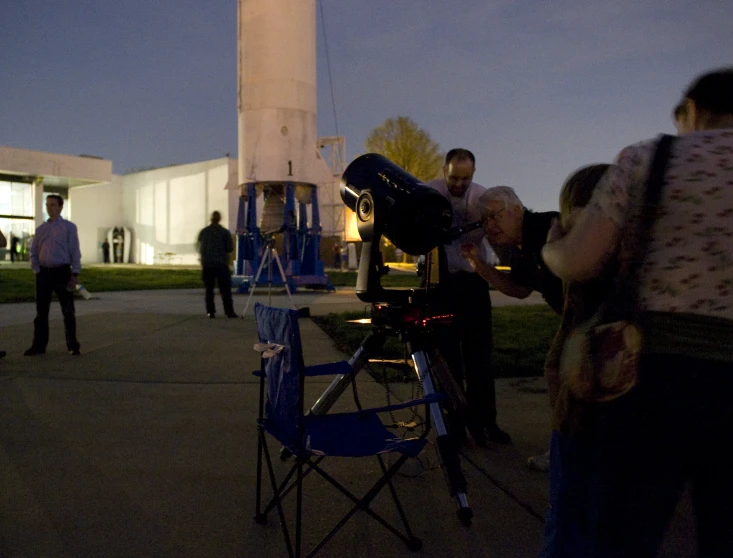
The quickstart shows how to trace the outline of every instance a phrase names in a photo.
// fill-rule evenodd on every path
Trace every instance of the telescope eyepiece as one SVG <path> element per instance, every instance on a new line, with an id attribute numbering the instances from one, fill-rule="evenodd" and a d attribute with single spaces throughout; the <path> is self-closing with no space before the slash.
<path id="1" fill-rule="evenodd" d="M 359 197 L 357 204 L 357 216 L 360 221 L 365 222 L 371 219 L 374 207 L 373 206 L 373 201 L 371 195 L 367 192 L 363 192 Z"/>

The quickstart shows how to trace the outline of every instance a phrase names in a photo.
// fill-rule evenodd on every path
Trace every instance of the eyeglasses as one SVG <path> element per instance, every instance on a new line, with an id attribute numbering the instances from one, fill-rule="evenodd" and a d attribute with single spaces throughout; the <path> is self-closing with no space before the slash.
<path id="1" fill-rule="evenodd" d="M 505 207 L 497 211 L 490 213 L 488 213 L 484 214 L 484 219 L 485 221 L 489 221 L 496 222 L 498 218 L 499 214 L 500 214 L 506 209 L 506 205 Z"/>

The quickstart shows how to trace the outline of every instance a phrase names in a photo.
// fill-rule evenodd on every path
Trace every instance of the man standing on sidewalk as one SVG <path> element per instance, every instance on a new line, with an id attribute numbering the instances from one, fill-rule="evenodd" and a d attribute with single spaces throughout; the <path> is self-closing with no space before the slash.
<path id="1" fill-rule="evenodd" d="M 0 248 L 2 248 L 6 246 L 8 241 L 0 229 Z M 0 350 L 0 358 L 2 358 L 6 355 L 6 351 L 2 350 Z M 11 234 L 11 239 L 12 237 L 12 232 Z M 12 260 L 12 255 L 11 258 Z"/>
<path id="2" fill-rule="evenodd" d="M 454 418 L 451 430 L 459 442 L 464 439 L 466 428 L 478 446 L 485 447 L 490 442 L 505 444 L 511 443 L 511 437 L 497 426 L 496 397 L 491 359 L 492 353 L 492 310 L 488 283 L 477 273 L 461 251 L 461 244 L 467 242 L 486 253 L 483 257 L 488 258 L 489 245 L 484 241 L 485 233 L 479 229 L 466 234 L 452 243 L 443 247 L 447 269 L 447 274 L 441 273 L 441 280 L 447 282 L 443 291 L 448 298 L 455 316 L 454 329 L 443 337 L 440 348 L 457 382 L 465 381 L 468 408 L 465 416 Z M 453 212 L 452 227 L 464 226 L 480 219 L 477 201 L 486 188 L 472 181 L 475 170 L 475 156 L 466 149 L 457 148 L 449 151 L 445 157 L 444 178 L 431 181 L 426 184 L 442 194 L 451 204 Z"/>
<path id="3" fill-rule="evenodd" d="M 209 318 L 215 318 L 216 310 L 214 300 L 214 286 L 216 281 L 222 300 L 225 314 L 229 319 L 238 317 L 234 310 L 231 291 L 231 279 L 229 263 L 230 254 L 233 250 L 233 244 L 231 234 L 227 229 L 220 225 L 221 215 L 219 211 L 214 211 L 211 216 L 211 224 L 199 232 L 197 244 L 202 266 L 202 277 L 206 290 L 205 297 L 206 311 Z"/>
<path id="4" fill-rule="evenodd" d="M 73 293 L 77 284 L 81 265 L 81 256 L 76 224 L 61 218 L 64 200 L 61 196 L 53 194 L 46 197 L 46 208 L 50 219 L 38 227 L 31 246 L 31 266 L 36 276 L 36 299 L 37 315 L 34 321 L 34 334 L 32 346 L 24 352 L 25 356 L 33 356 L 45 353 L 49 337 L 49 324 L 48 319 L 52 294 L 56 293 L 60 303 L 64 320 L 67 347 L 70 355 L 80 356 L 80 345 L 76 336 L 76 325 Z"/>

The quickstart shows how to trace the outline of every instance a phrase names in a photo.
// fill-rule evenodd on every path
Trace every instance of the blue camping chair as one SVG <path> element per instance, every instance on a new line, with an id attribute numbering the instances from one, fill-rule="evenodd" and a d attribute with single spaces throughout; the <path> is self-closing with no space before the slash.
<path id="1" fill-rule="evenodd" d="M 315 415 L 303 413 L 304 379 L 309 376 L 348 374 L 354 372 L 347 361 L 308 367 L 304 366 L 297 311 L 268 307 L 257 302 L 255 312 L 259 341 L 255 348 L 262 353 L 261 368 L 253 373 L 260 377 L 256 505 L 255 521 L 266 524 L 268 513 L 276 507 L 289 556 L 301 557 L 303 478 L 313 470 L 353 502 L 353 507 L 315 547 L 307 556 L 314 556 L 358 510 L 363 510 L 405 543 L 410 550 L 420 550 L 422 542 L 413 535 L 391 479 L 408 458 L 417 456 L 426 444 L 427 427 L 421 437 L 408 439 L 397 437 L 382 424 L 378 414 L 404 408 L 430 404 L 445 398 L 441 393 L 399 404 L 353 412 Z M 361 499 L 355 496 L 319 465 L 326 456 L 361 458 L 377 457 L 382 475 Z M 389 489 L 403 526 L 402 532 L 370 508 L 370 504 L 385 485 Z M 283 480 L 278 483 L 267 442 L 267 435 L 272 437 L 293 456 L 294 464 Z M 283 506 L 285 496 L 294 490 L 296 494 L 295 540 L 292 544 Z M 262 492 L 263 455 L 273 492 L 273 499 L 263 507 Z M 394 452 L 400 453 L 399 458 L 388 469 L 381 455 Z"/>

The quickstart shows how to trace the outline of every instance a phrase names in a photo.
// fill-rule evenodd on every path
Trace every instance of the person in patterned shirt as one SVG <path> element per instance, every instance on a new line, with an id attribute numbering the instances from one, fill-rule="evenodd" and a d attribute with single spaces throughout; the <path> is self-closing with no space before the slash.
<path id="1" fill-rule="evenodd" d="M 686 482 L 692 483 L 699 556 L 729 556 L 733 547 L 733 480 L 728 461 L 719 458 L 719 445 L 733 433 L 733 352 L 730 345 L 733 338 L 733 66 L 707 73 L 696 79 L 684 93 L 682 107 L 676 117 L 681 134 L 670 153 L 656 219 L 649 236 L 649 248 L 639 274 L 639 320 L 644 336 L 638 386 L 612 402 L 597 404 L 589 429 L 594 433 L 584 452 L 587 482 L 579 478 L 587 496 L 572 502 L 574 538 L 547 538 L 543 556 L 655 556 Z M 638 207 L 657 142 L 649 139 L 623 149 L 616 163 L 600 181 L 591 200 L 567 235 L 552 229 L 542 256 L 551 270 L 565 281 L 587 281 L 599 277 L 617 252 L 620 239 L 631 230 L 626 220 L 627 207 Z M 592 541 L 591 548 L 577 548 L 577 540 Z"/>

